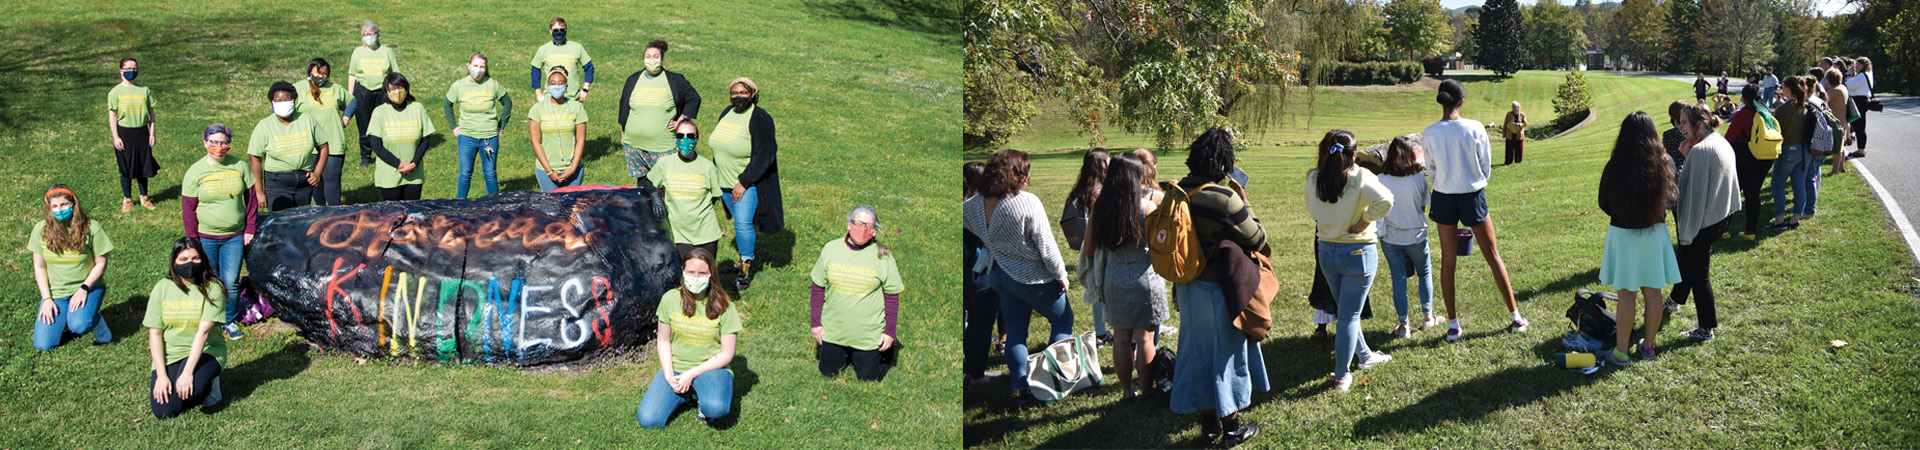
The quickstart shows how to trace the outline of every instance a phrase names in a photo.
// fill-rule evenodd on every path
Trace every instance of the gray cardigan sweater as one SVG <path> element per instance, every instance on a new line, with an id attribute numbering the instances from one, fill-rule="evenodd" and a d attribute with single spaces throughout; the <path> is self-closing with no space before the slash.
<path id="1" fill-rule="evenodd" d="M 1690 245 L 1701 229 L 1719 222 L 1741 209 L 1740 199 L 1732 145 L 1722 136 L 1716 132 L 1706 137 L 1692 148 L 1682 167 L 1678 180 L 1679 198 L 1675 210 L 1676 233 L 1681 245 Z"/>

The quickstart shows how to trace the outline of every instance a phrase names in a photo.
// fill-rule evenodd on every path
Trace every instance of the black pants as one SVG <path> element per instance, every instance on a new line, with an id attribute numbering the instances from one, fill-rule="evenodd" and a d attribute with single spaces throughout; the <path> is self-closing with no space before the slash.
<path id="1" fill-rule="evenodd" d="M 316 204 L 334 206 L 341 205 L 341 172 L 345 159 L 344 155 L 329 155 L 325 169 L 322 172 L 322 182 L 313 196 Z"/>
<path id="2" fill-rule="evenodd" d="M 363 161 L 372 158 L 372 150 L 371 143 L 367 137 L 367 131 L 373 110 L 384 101 L 385 93 L 384 89 L 368 90 L 356 83 L 353 90 L 355 101 L 354 121 L 358 129 L 360 151 Z"/>
<path id="3" fill-rule="evenodd" d="M 1851 96 L 1852 99 L 1856 106 L 1861 117 L 1856 121 L 1851 124 L 1856 143 L 1856 149 L 1864 151 L 1867 137 L 1866 131 L 1868 110 L 1866 109 L 1869 98 L 1866 96 Z"/>
<path id="4" fill-rule="evenodd" d="M 695 245 L 676 243 L 675 246 L 677 252 L 682 261 L 684 261 L 688 253 L 695 248 L 699 248 L 707 250 L 710 255 L 717 255 L 717 240 L 708 243 Z"/>
<path id="5" fill-rule="evenodd" d="M 1504 164 L 1510 164 L 1519 163 L 1523 161 L 1524 140 L 1519 138 L 1505 140 L 1505 160 Z"/>
<path id="6" fill-rule="evenodd" d="M 288 171 L 284 172 L 265 172 L 262 186 L 266 194 L 269 211 L 279 211 L 312 204 L 314 186 L 309 184 L 307 179 L 310 172 L 304 171 Z"/>
<path id="7" fill-rule="evenodd" d="M 1000 319 L 1000 300 L 997 293 L 984 285 L 982 281 L 968 275 L 964 288 L 964 311 L 966 316 L 963 333 L 963 373 L 967 376 L 983 376 L 986 368 L 990 363 L 989 357 L 993 342 L 995 325 Z"/>
<path id="8" fill-rule="evenodd" d="M 181 398 L 177 391 L 169 394 L 164 402 L 153 401 L 151 397 L 151 389 L 157 378 L 150 373 L 150 381 L 147 387 L 148 397 L 153 415 L 160 420 L 176 417 L 188 407 L 203 404 L 210 389 L 212 380 L 221 373 L 222 369 L 219 363 L 209 355 L 203 355 L 193 371 L 194 378 L 191 396 Z M 165 367 L 169 380 L 177 380 L 186 365 L 187 360 L 183 359 Z"/>
<path id="9" fill-rule="evenodd" d="M 885 351 L 873 350 L 859 350 L 849 347 L 832 343 L 823 343 L 818 346 L 816 354 L 819 361 L 819 368 L 822 375 L 830 377 L 835 376 L 849 364 L 853 366 L 856 377 L 863 381 L 881 381 L 893 365 L 894 357 L 900 345 L 896 342 L 894 346 Z"/>
<path id="10" fill-rule="evenodd" d="M 1748 233 L 1757 233 L 1764 213 L 1760 212 L 1760 201 L 1769 194 L 1762 189 L 1774 161 L 1754 158 L 1747 142 L 1738 142 L 1733 144 L 1735 149 L 1737 177 L 1743 200 L 1742 208 L 1746 217 L 1744 230 Z"/>
<path id="11" fill-rule="evenodd" d="M 382 201 L 410 200 L 419 200 L 421 197 L 423 184 L 403 184 L 393 188 L 381 188 L 380 193 Z"/>
<path id="12" fill-rule="evenodd" d="M 1691 244 L 1678 246 L 1676 256 L 1683 282 L 1674 285 L 1671 296 L 1675 302 L 1685 304 L 1689 294 L 1695 294 L 1699 327 L 1712 329 L 1717 327 L 1717 317 L 1713 304 L 1714 297 L 1710 276 L 1711 247 L 1727 229 L 1730 219 L 1724 219 L 1700 230 Z"/>

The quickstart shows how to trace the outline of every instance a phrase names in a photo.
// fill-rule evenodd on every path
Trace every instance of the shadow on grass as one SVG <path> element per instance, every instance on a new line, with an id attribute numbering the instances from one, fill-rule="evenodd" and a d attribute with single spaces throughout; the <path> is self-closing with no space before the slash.
<path id="1" fill-rule="evenodd" d="M 1472 422 L 1492 413 L 1529 404 L 1564 393 L 1575 388 L 1596 383 L 1622 368 L 1607 367 L 1592 375 L 1580 375 L 1544 362 L 1563 349 L 1559 339 L 1551 339 L 1533 346 L 1533 354 L 1543 363 L 1500 371 L 1440 389 L 1416 403 L 1392 412 L 1362 419 L 1355 424 L 1351 436 L 1357 440 L 1370 440 L 1389 435 L 1421 433 L 1433 427 L 1452 422 Z"/>
<path id="2" fill-rule="evenodd" d="M 756 260 L 761 266 L 761 271 L 789 266 L 793 260 L 796 237 L 791 229 L 783 229 L 778 233 L 767 235 L 758 235 L 756 241 Z"/>
<path id="3" fill-rule="evenodd" d="M 310 365 L 311 359 L 308 354 L 311 346 L 300 342 L 284 342 L 279 349 L 243 364 L 223 370 L 220 376 L 225 401 L 204 410 L 208 414 L 218 413 L 238 401 L 250 396 L 258 387 L 273 381 L 288 379 L 302 372 Z"/>
<path id="4" fill-rule="evenodd" d="M 1531 300 L 1544 294 L 1572 294 L 1575 289 L 1599 284 L 1599 268 L 1595 267 L 1586 271 L 1570 275 L 1546 284 L 1533 286 L 1523 291 L 1515 292 L 1516 300 Z"/>
<path id="5" fill-rule="evenodd" d="M 144 294 L 130 296 L 121 302 L 103 306 L 99 313 L 103 317 L 114 336 L 110 343 L 116 343 L 136 337 L 140 337 L 143 345 L 146 332 L 142 324 L 149 297 Z M 108 287 L 109 295 L 115 287 Z M 68 333 L 68 339 L 76 336 Z M 89 340 L 91 335 L 86 335 Z"/>
<path id="6" fill-rule="evenodd" d="M 942 42 L 952 42 L 957 40 L 961 26 L 960 11 L 954 7 L 960 3 L 938 0 L 807 0 L 804 5 L 818 15 L 862 22 L 920 33 Z"/>

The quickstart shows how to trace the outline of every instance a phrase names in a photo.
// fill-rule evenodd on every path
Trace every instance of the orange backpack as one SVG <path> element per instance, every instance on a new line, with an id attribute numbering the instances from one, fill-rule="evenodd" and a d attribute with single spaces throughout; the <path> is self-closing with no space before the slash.
<path id="1" fill-rule="evenodd" d="M 1160 188 L 1166 195 L 1158 208 L 1145 217 L 1144 231 L 1147 235 L 1147 247 L 1153 269 L 1164 278 L 1175 283 L 1186 283 L 1195 280 L 1205 267 L 1205 256 L 1193 224 L 1190 206 L 1190 192 L 1201 190 L 1212 184 L 1204 184 L 1191 191 L 1185 190 L 1172 182 L 1160 182 Z"/>

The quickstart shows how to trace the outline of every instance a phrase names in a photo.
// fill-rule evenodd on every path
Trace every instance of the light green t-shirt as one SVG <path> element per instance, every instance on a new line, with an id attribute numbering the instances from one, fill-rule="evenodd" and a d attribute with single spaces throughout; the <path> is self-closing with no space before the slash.
<path id="1" fill-rule="evenodd" d="M 318 101 L 312 96 L 313 90 L 307 82 L 296 82 L 296 110 L 304 115 L 311 115 L 318 128 L 321 141 L 329 145 L 329 155 L 342 156 L 346 153 L 344 127 L 340 120 L 351 97 L 347 88 L 330 81 L 320 87 Z"/>
<path id="2" fill-rule="evenodd" d="M 581 83 L 584 79 L 583 67 L 593 61 L 580 42 L 569 39 L 565 45 L 556 46 L 550 41 L 539 47 L 530 62 L 530 66 L 539 68 L 542 74 L 541 84 L 544 93 L 545 76 L 552 67 L 558 66 L 566 67 L 568 86 L 565 96 L 570 99 L 577 99 Z"/>
<path id="3" fill-rule="evenodd" d="M 848 247 L 843 238 L 837 238 L 824 244 L 811 275 L 812 283 L 824 287 L 826 292 L 821 319 L 825 341 L 862 350 L 878 349 L 885 324 L 884 294 L 897 294 L 905 290 L 892 255 L 884 257 L 878 256 L 878 246 L 872 245 L 857 251 Z"/>
<path id="4" fill-rule="evenodd" d="M 163 330 L 162 337 L 166 364 L 173 364 L 188 358 L 192 349 L 192 344 L 201 322 L 214 322 L 215 326 L 209 330 L 203 346 L 203 354 L 214 358 L 223 367 L 227 367 L 225 337 L 217 328 L 226 321 L 224 308 L 225 300 L 225 290 L 210 282 L 205 292 L 190 283 L 184 291 L 170 279 L 161 278 L 150 291 L 143 323 L 143 327 Z"/>
<path id="5" fill-rule="evenodd" d="M 368 90 L 376 90 L 382 88 L 386 75 L 400 70 L 392 48 L 383 44 L 377 49 L 369 49 L 363 45 L 356 46 L 349 62 L 348 73 L 355 77 L 359 85 Z"/>
<path id="6" fill-rule="evenodd" d="M 741 320 L 733 303 L 729 303 L 725 311 L 716 319 L 706 318 L 704 302 L 697 304 L 695 314 L 691 316 L 681 314 L 682 302 L 678 288 L 665 291 L 656 309 L 656 315 L 659 321 L 669 325 L 673 368 L 677 372 L 684 372 L 696 367 L 720 353 L 722 349 L 721 339 L 724 335 L 737 333 L 742 330 Z"/>
<path id="7" fill-rule="evenodd" d="M 714 199 L 732 184 L 723 186 L 714 164 L 709 159 L 697 157 L 693 162 L 683 161 L 676 153 L 661 157 L 645 178 L 654 185 L 664 185 L 669 227 L 675 243 L 697 245 L 717 241 L 722 234 L 717 217 L 714 212 Z"/>
<path id="8" fill-rule="evenodd" d="M 148 126 L 151 115 L 151 100 L 149 88 L 136 84 L 132 86 L 118 85 L 111 89 L 107 101 L 107 108 L 117 113 L 116 125 L 123 128 L 139 128 Z"/>
<path id="9" fill-rule="evenodd" d="M 310 115 L 296 112 L 291 120 L 283 124 L 278 118 L 271 115 L 260 120 L 249 135 L 248 155 L 261 158 L 263 172 L 313 171 L 317 157 L 317 147 L 324 142 L 319 125 L 312 120 Z"/>
<path id="10" fill-rule="evenodd" d="M 246 200 L 242 195 L 246 194 L 255 182 L 249 168 L 240 156 L 230 153 L 219 164 L 201 157 L 187 171 L 181 186 L 181 196 L 198 198 L 196 210 L 199 233 L 211 235 L 228 235 L 243 232 L 245 228 Z"/>
<path id="11" fill-rule="evenodd" d="M 714 154 L 714 158 L 721 177 L 726 180 L 725 185 L 731 189 L 750 161 L 752 150 L 751 136 L 748 127 L 750 119 L 757 106 L 742 114 L 730 106 L 711 132 L 707 142 Z"/>
<path id="12" fill-rule="evenodd" d="M 367 135 L 380 137 L 386 149 L 402 162 L 410 162 L 415 155 L 416 142 L 437 131 L 426 112 L 426 108 L 417 102 L 411 102 L 404 110 L 398 110 L 390 103 L 384 103 L 374 110 L 369 121 Z M 376 159 L 375 176 L 375 185 L 380 188 L 393 188 L 405 184 L 424 184 L 425 168 L 417 168 L 409 174 L 400 174 L 398 168 Z"/>
<path id="13" fill-rule="evenodd" d="M 568 100 L 561 104 L 556 104 L 549 98 L 542 98 L 529 111 L 529 120 L 539 121 L 542 137 L 541 142 L 548 164 L 556 170 L 571 164 L 575 155 L 575 126 L 589 121 L 587 113 L 578 101 Z"/>
<path id="14" fill-rule="evenodd" d="M 673 131 L 666 128 L 667 122 L 679 116 L 665 70 L 660 75 L 651 77 L 643 72 L 628 97 L 629 112 L 621 138 L 623 143 L 650 152 L 660 152 L 673 151 L 675 147 Z"/>
<path id="15" fill-rule="evenodd" d="M 114 249 L 113 244 L 99 221 L 88 221 L 88 237 L 79 249 L 56 253 L 51 252 L 44 239 L 43 230 L 47 224 L 44 220 L 34 225 L 26 248 L 32 253 L 40 256 L 45 261 L 50 295 L 55 298 L 73 295 L 83 283 L 94 267 L 94 258 L 106 255 Z M 94 287 L 105 286 L 104 276 Z"/>
<path id="16" fill-rule="evenodd" d="M 498 84 L 496 79 L 489 76 L 484 82 L 476 83 L 469 77 L 462 77 L 451 86 L 446 95 L 446 101 L 454 103 L 457 114 L 457 125 L 463 135 L 477 139 L 490 139 L 498 136 L 500 115 L 505 111 L 499 100 L 508 93 Z"/>

